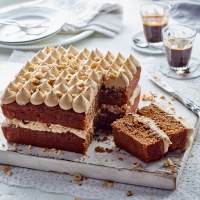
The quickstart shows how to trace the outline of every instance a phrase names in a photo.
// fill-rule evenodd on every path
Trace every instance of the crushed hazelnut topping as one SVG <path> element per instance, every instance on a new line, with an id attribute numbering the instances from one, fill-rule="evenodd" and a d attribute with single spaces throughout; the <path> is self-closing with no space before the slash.
<path id="1" fill-rule="evenodd" d="M 77 173 L 76 174 L 75 173 L 73 177 L 74 181 L 82 181 L 83 177 L 82 178 L 81 174 Z"/>
<path id="2" fill-rule="evenodd" d="M 115 183 L 114 181 L 109 181 L 109 184 L 110 188 L 114 188 L 113 187 Z"/>
<path id="3" fill-rule="evenodd" d="M 90 67 L 93 69 L 95 69 L 98 65 L 98 63 L 97 62 L 93 62 Z"/>
<path id="4" fill-rule="evenodd" d="M 22 83 L 18 83 L 17 88 L 19 90 L 22 88 L 23 84 Z"/>
<path id="5" fill-rule="evenodd" d="M 56 93 L 57 97 L 61 97 L 62 96 L 62 92 L 58 91 Z"/>
<path id="6" fill-rule="evenodd" d="M 38 84 L 41 82 L 36 78 L 33 78 L 31 81 L 32 83 L 37 85 Z"/>
<path id="7" fill-rule="evenodd" d="M 98 145 L 95 149 L 96 152 L 101 153 L 109 153 L 113 152 L 113 149 L 101 147 L 99 146 Z"/>
<path id="8" fill-rule="evenodd" d="M 141 163 L 137 162 L 133 163 L 132 162 L 132 166 L 135 168 L 137 168 L 141 166 Z"/>
<path id="9" fill-rule="evenodd" d="M 8 173 L 6 172 L 10 171 L 10 167 L 8 165 L 4 165 L 3 167 L 2 165 L 2 170 L 4 173 Z"/>
<path id="10" fill-rule="evenodd" d="M 160 95 L 160 99 L 166 99 L 166 98 L 163 94 L 161 97 Z"/>
<path id="11" fill-rule="evenodd" d="M 118 157 L 118 160 L 123 161 L 124 159 L 122 157 Z"/>
<path id="12" fill-rule="evenodd" d="M 28 150 L 31 150 L 32 148 L 32 146 L 30 145 L 28 145 Z"/>
<path id="13" fill-rule="evenodd" d="M 171 97 L 170 100 L 173 101 L 176 99 L 173 97 Z"/>
<path id="14" fill-rule="evenodd" d="M 10 171 L 9 171 L 6 173 L 8 176 L 12 176 L 14 174 Z"/>
<path id="15" fill-rule="evenodd" d="M 171 107 L 170 110 L 175 111 L 175 108 Z"/>
<path id="16" fill-rule="evenodd" d="M 78 197 L 74 197 L 74 200 L 80 200 L 82 199 Z"/>
<path id="17" fill-rule="evenodd" d="M 128 196 L 132 196 L 134 193 L 131 191 L 127 191 L 126 195 Z"/>
<path id="18" fill-rule="evenodd" d="M 167 158 L 167 160 L 165 164 L 163 165 L 166 167 L 174 167 L 175 165 L 170 158 Z"/>
<path id="19" fill-rule="evenodd" d="M 13 143 L 12 147 L 13 145 L 13 150 L 16 151 L 17 147 L 17 145 L 18 144 L 14 143 Z"/>
<path id="20" fill-rule="evenodd" d="M 64 152 L 60 150 L 58 150 L 57 154 L 60 155 L 64 155 Z"/>
<path id="21" fill-rule="evenodd" d="M 102 188 L 108 187 L 107 186 L 107 181 L 102 181 Z"/>
<path id="22" fill-rule="evenodd" d="M 109 76 L 109 78 L 114 79 L 117 77 L 112 73 L 110 73 Z"/>
<path id="23" fill-rule="evenodd" d="M 156 97 L 156 95 L 150 92 L 151 93 L 145 94 L 143 94 L 141 98 L 143 102 L 144 101 L 149 101 L 154 102 Z"/>

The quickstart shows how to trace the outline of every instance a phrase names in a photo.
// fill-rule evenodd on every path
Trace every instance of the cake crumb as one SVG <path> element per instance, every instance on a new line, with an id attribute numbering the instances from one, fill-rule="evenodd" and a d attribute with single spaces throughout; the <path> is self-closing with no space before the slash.
<path id="1" fill-rule="evenodd" d="M 109 181 L 109 184 L 110 188 L 114 188 L 113 187 L 115 183 L 114 181 Z"/>
<path id="2" fill-rule="evenodd" d="M 2 165 L 2 170 L 4 173 L 8 173 L 6 172 L 10 171 L 10 166 L 6 165 L 5 165 L 3 167 Z"/>
<path id="3" fill-rule="evenodd" d="M 106 136 L 104 136 L 101 141 L 103 142 L 108 140 L 108 137 Z"/>
<path id="4" fill-rule="evenodd" d="M 154 79 L 158 79 L 158 77 L 157 76 L 153 76 Z"/>
<path id="5" fill-rule="evenodd" d="M 141 163 L 139 162 L 134 162 L 136 163 L 132 163 L 132 167 L 137 168 L 141 166 Z"/>
<path id="6" fill-rule="evenodd" d="M 163 94 L 162 96 L 161 94 L 160 99 L 166 99 L 166 98 Z"/>
<path id="7" fill-rule="evenodd" d="M 81 200 L 81 198 L 75 196 L 74 199 L 75 200 Z"/>
<path id="8" fill-rule="evenodd" d="M 14 174 L 10 171 L 9 171 L 6 173 L 8 176 L 12 176 Z"/>
<path id="9" fill-rule="evenodd" d="M 105 153 L 105 152 L 109 153 L 113 152 L 113 149 L 101 147 L 102 146 L 97 146 L 96 148 L 95 146 L 95 151 L 99 153 Z"/>
<path id="10" fill-rule="evenodd" d="M 82 181 L 83 178 L 80 173 L 76 173 L 76 175 L 75 173 L 73 177 L 74 181 L 80 182 L 81 181 Z"/>
<path id="11" fill-rule="evenodd" d="M 126 195 L 128 196 L 132 196 L 134 193 L 131 191 L 127 191 Z"/>
<path id="12" fill-rule="evenodd" d="M 175 111 L 175 108 L 171 107 L 170 110 Z"/>
<path id="13" fill-rule="evenodd" d="M 143 94 L 141 98 L 143 102 L 144 101 L 149 101 L 154 102 L 155 100 L 156 95 L 150 92 L 151 93 L 145 94 Z"/>
<path id="14" fill-rule="evenodd" d="M 28 145 L 28 150 L 31 150 L 32 148 L 32 146 L 30 145 Z"/>
<path id="15" fill-rule="evenodd" d="M 192 153 L 190 156 L 191 158 L 195 156 L 193 155 Z"/>
<path id="16" fill-rule="evenodd" d="M 107 181 L 102 181 L 102 188 L 106 188 L 107 186 Z"/>
<path id="17" fill-rule="evenodd" d="M 124 159 L 125 158 L 119 157 L 118 156 L 118 160 L 123 161 Z"/>

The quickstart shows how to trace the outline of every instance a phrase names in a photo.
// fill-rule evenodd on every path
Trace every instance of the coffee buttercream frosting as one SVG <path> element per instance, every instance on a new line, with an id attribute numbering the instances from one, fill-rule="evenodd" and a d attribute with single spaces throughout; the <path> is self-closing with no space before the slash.
<path id="1" fill-rule="evenodd" d="M 21 105 L 25 105 L 29 103 L 36 105 L 44 104 L 49 107 L 59 106 L 61 109 L 66 110 L 73 109 L 75 112 L 80 113 L 88 112 L 102 84 L 103 86 L 110 88 L 126 88 L 133 78 L 133 74 L 135 74 L 139 65 L 138 61 L 131 55 L 125 58 L 120 52 L 115 57 L 109 50 L 105 55 L 98 49 L 90 51 L 85 47 L 81 52 L 71 45 L 67 50 L 61 46 L 56 48 L 52 47 L 47 47 L 44 49 L 39 51 L 32 59 L 27 62 L 17 75 L 15 79 L 9 84 L 4 93 L 1 100 L 2 104 L 9 104 L 15 102 Z"/>

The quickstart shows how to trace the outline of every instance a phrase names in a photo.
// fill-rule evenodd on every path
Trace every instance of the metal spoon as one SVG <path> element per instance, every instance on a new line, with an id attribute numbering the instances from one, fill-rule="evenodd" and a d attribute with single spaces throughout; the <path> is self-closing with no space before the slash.
<path id="1" fill-rule="evenodd" d="M 140 39 L 136 38 L 134 38 L 133 41 L 135 45 L 141 48 L 149 48 L 159 50 L 163 52 L 164 52 L 164 49 L 151 45 L 150 45 L 146 42 Z"/>

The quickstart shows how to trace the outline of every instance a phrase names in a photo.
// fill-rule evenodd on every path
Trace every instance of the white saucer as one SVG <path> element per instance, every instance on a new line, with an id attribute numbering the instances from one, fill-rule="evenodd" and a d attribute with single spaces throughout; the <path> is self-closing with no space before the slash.
<path id="1" fill-rule="evenodd" d="M 134 42 L 133 43 L 133 39 L 139 39 L 145 41 L 145 37 L 144 36 L 143 31 L 137 33 L 132 37 L 131 44 L 132 48 L 138 51 L 143 53 L 157 55 L 164 54 L 164 52 L 158 49 L 150 47 L 143 48 L 136 46 Z"/>
<path id="2" fill-rule="evenodd" d="M 9 25 L 5 25 L 1 24 L 0 27 L 0 43 L 4 45 L 18 45 L 32 43 L 43 39 L 51 36 L 57 33 L 61 29 L 65 22 L 65 16 L 63 12 L 57 9 L 44 7 L 34 6 L 29 5 L 31 4 L 24 4 L 22 7 L 22 3 L 21 5 L 15 6 L 0 10 L 0 20 L 4 19 L 15 20 L 16 20 L 22 23 L 33 25 L 41 24 L 42 22 L 42 27 L 36 27 L 28 30 L 28 32 L 24 31 L 18 27 L 17 26 Z"/>

